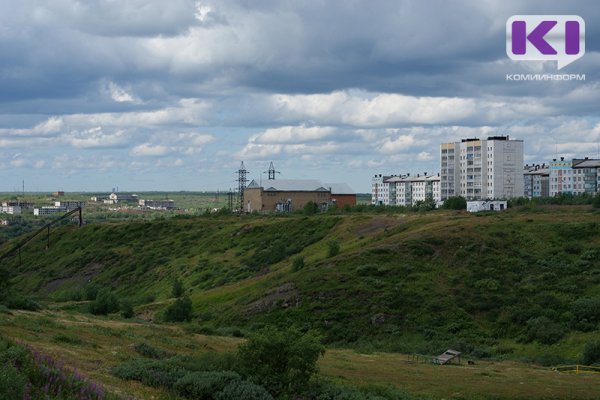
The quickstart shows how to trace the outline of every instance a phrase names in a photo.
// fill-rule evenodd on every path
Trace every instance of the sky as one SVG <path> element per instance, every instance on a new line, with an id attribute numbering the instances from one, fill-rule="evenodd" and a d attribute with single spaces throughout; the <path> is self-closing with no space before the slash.
<path id="1" fill-rule="evenodd" d="M 439 173 L 439 143 L 500 134 L 524 140 L 526 163 L 546 163 L 557 157 L 600 157 L 600 9 L 596 1 L 436 0 L 385 0 L 143 1 L 8 0 L 0 3 L 0 192 L 20 190 L 24 179 L 26 191 L 108 191 L 117 186 L 122 191 L 228 190 L 236 187 L 235 172 L 243 160 L 251 179 L 265 179 L 270 160 L 285 179 L 318 179 L 324 182 L 346 182 L 358 192 L 369 192 L 373 174 Z M 511 15 L 580 15 L 585 21 L 585 56 L 558 71 L 555 61 L 512 61 L 506 54 L 506 21 Z M 506 74 L 546 74 L 585 74 L 585 81 L 506 81 Z"/>

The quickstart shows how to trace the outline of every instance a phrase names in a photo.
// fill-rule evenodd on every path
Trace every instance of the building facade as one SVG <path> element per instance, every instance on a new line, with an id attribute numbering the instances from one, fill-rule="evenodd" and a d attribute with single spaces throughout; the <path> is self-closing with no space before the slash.
<path id="1" fill-rule="evenodd" d="M 76 201 L 70 200 L 72 201 L 56 201 L 55 203 L 55 207 L 60 207 L 64 208 L 68 210 L 72 210 L 78 208 L 85 208 L 87 202 L 83 201 Z"/>
<path id="2" fill-rule="evenodd" d="M 524 184 L 524 196 L 529 198 L 548 197 L 550 194 L 550 167 L 545 164 L 525 165 L 523 174 Z"/>
<path id="3" fill-rule="evenodd" d="M 600 160 L 587 158 L 567 160 L 563 157 L 559 159 L 554 159 L 550 164 L 550 196 L 569 193 L 572 194 L 581 194 L 586 193 L 593 194 L 598 193 L 600 186 Z"/>
<path id="4" fill-rule="evenodd" d="M 386 205 L 409 206 L 415 205 L 419 202 L 423 202 L 429 200 L 439 202 L 441 198 L 440 175 L 421 175 L 411 176 L 410 174 L 400 175 L 383 176 L 380 174 L 374 176 L 372 182 L 372 204 L 377 205 Z"/>
<path id="5" fill-rule="evenodd" d="M 460 142 L 444 143 L 440 145 L 440 185 L 441 199 L 445 200 L 450 197 L 459 195 L 469 200 L 496 199 L 504 199 L 522 196 L 524 192 L 523 169 L 523 140 L 512 140 L 507 136 L 491 136 L 487 140 L 475 138 L 464 139 Z"/>
<path id="6" fill-rule="evenodd" d="M 15 215 L 21 214 L 22 210 L 20 206 L 1 206 L 0 209 L 0 213 Z"/>
<path id="7" fill-rule="evenodd" d="M 168 200 L 150 200 L 140 199 L 138 203 L 141 207 L 145 207 L 146 208 L 156 210 L 171 210 L 175 209 L 175 201 L 167 199 Z"/>
<path id="8" fill-rule="evenodd" d="M 46 207 L 34 208 L 34 215 L 37 216 L 47 215 L 59 213 L 63 213 L 67 211 L 67 209 L 63 207 L 49 206 L 51 207 Z"/>
<path id="9" fill-rule="evenodd" d="M 356 204 L 356 195 L 348 185 L 342 184 L 324 184 L 316 180 L 275 180 L 273 179 L 262 185 L 254 180 L 244 189 L 243 197 L 244 201 L 244 211 L 249 213 L 254 212 L 289 212 L 302 209 L 309 202 L 314 202 L 323 210 L 334 204 L 341 206 L 348 204 L 352 205 Z"/>

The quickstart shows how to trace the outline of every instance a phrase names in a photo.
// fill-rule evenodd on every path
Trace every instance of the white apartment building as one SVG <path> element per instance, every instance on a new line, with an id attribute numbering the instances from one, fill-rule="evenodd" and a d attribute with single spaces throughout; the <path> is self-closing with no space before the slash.
<path id="1" fill-rule="evenodd" d="M 425 201 L 431 199 L 439 203 L 441 194 L 440 187 L 440 175 L 419 175 L 413 176 L 408 175 L 395 175 L 389 176 L 375 175 L 373 179 L 372 188 L 372 204 L 386 205 L 411 206 L 420 201 Z"/>
<path id="2" fill-rule="evenodd" d="M 66 208 L 62 207 L 51 206 L 49 207 L 34 208 L 34 216 L 48 215 L 53 214 L 66 212 L 67 210 Z"/>
<path id="3" fill-rule="evenodd" d="M 15 215 L 21 214 L 22 211 L 20 206 L 1 206 L 0 209 L 0 213 Z"/>
<path id="4" fill-rule="evenodd" d="M 56 201 L 55 203 L 55 207 L 61 207 L 66 209 L 69 210 L 75 209 L 80 207 L 85 209 L 86 203 L 85 201 Z"/>
<path id="5" fill-rule="evenodd" d="M 487 140 L 475 138 L 464 139 L 460 142 L 444 143 L 440 145 L 440 181 L 441 200 L 445 200 L 450 197 L 459 195 L 470 200 L 493 199 L 504 199 L 523 196 L 524 191 L 523 168 L 523 140 L 510 140 L 508 136 L 491 136 Z"/>
<path id="6" fill-rule="evenodd" d="M 380 174 L 376 175 L 372 178 L 372 205 L 390 205 L 389 198 L 389 186 L 386 181 L 392 176 L 384 176 Z"/>

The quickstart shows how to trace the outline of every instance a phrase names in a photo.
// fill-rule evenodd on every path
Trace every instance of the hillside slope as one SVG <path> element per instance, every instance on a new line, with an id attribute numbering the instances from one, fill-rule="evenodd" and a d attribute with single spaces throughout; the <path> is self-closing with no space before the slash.
<path id="1" fill-rule="evenodd" d="M 170 302 L 172 279 L 181 278 L 194 304 L 195 322 L 205 331 L 221 327 L 252 329 L 268 323 L 318 329 L 329 343 L 351 343 L 393 351 L 433 353 L 450 346 L 474 355 L 527 354 L 528 348 L 552 345 L 552 352 L 568 359 L 577 359 L 586 340 L 598 332 L 600 293 L 600 214 L 587 207 L 548 208 L 483 215 L 439 211 L 422 214 L 376 215 L 318 215 L 314 216 L 182 218 L 159 221 L 64 227 L 52 234 L 50 248 L 45 250 L 45 240 L 35 241 L 24 254 L 21 268 L 13 259 L 14 285 L 42 299 L 65 300 L 78 297 L 87 284 L 112 287 L 119 296 L 134 301 L 138 315 L 149 317 Z M 331 240 L 340 244 L 339 255 L 328 255 Z M 295 257 L 304 257 L 304 268 L 292 268 Z"/>

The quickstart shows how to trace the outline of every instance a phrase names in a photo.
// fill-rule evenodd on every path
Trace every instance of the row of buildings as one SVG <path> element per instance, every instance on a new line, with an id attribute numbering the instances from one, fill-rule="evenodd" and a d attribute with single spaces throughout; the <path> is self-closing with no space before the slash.
<path id="1" fill-rule="evenodd" d="M 440 173 L 436 175 L 394 175 L 384 176 L 380 174 L 372 177 L 372 204 L 383 205 L 413 205 L 420 201 L 430 199 L 440 203 L 453 196 L 461 196 L 469 200 L 481 200 L 504 199 L 519 197 L 546 197 L 564 193 L 580 194 L 585 193 L 598 193 L 600 186 L 600 160 L 587 158 L 567 160 L 563 158 L 553 160 L 548 164 L 524 165 L 523 140 L 513 140 L 506 136 L 491 136 L 486 139 L 470 138 L 456 142 L 440 144 Z"/>

